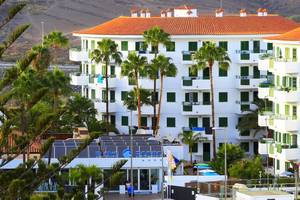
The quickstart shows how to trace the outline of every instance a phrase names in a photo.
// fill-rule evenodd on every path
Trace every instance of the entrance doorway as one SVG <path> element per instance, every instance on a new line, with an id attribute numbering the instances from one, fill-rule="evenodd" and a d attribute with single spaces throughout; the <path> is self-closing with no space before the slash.
<path id="1" fill-rule="evenodd" d="M 210 154 L 211 150 L 210 151 L 211 147 L 210 143 L 203 143 L 203 161 L 207 161 L 207 162 L 211 160 L 211 158 Z"/>

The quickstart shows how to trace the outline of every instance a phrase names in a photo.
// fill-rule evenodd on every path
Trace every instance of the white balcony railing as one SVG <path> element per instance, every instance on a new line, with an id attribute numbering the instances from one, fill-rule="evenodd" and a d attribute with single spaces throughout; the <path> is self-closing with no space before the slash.
<path id="1" fill-rule="evenodd" d="M 211 115 L 211 107 L 210 102 L 205 103 L 201 102 L 183 102 L 182 109 L 182 114 L 185 115 Z"/>
<path id="2" fill-rule="evenodd" d="M 210 90 L 210 81 L 209 79 L 205 79 L 202 77 L 182 77 L 182 89 L 189 90 Z"/>
<path id="3" fill-rule="evenodd" d="M 75 73 L 73 74 L 71 74 L 71 85 L 78 85 L 82 86 L 84 85 L 88 85 L 89 81 L 89 75 L 77 73 L 77 74 Z"/>
<path id="4" fill-rule="evenodd" d="M 88 51 L 72 48 L 74 49 L 70 49 L 69 52 L 69 59 L 72 61 L 79 62 L 84 61 L 88 61 L 89 57 L 89 53 Z"/>
<path id="5" fill-rule="evenodd" d="M 94 102 L 95 108 L 96 108 L 98 112 L 103 113 L 107 112 L 106 111 L 106 101 L 104 101 L 100 99 L 95 99 Z M 115 101 L 110 101 L 109 104 L 109 113 L 113 113 L 117 111 L 117 105 Z"/>

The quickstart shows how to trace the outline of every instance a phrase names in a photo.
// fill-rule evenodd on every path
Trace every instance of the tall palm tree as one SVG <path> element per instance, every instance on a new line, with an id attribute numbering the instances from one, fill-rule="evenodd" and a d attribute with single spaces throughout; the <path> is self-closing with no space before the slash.
<path id="1" fill-rule="evenodd" d="M 155 125 L 157 125 L 155 129 L 156 132 L 154 133 L 157 135 L 159 127 L 160 121 L 161 107 L 162 103 L 163 89 L 163 85 L 164 87 L 163 81 L 166 76 L 171 77 L 175 77 L 177 73 L 177 69 L 174 63 L 171 63 L 171 58 L 166 57 L 163 55 L 158 55 L 152 62 L 155 67 L 156 68 L 157 68 L 159 72 L 160 84 L 160 91 L 158 107 L 157 124 Z"/>
<path id="2" fill-rule="evenodd" d="M 163 45 L 166 46 L 171 43 L 170 36 L 170 35 L 164 31 L 164 30 L 157 26 L 155 26 L 150 29 L 145 31 L 143 34 L 144 40 L 147 45 L 151 45 L 153 49 L 152 50 L 154 54 L 154 58 L 156 58 L 159 52 L 159 45 Z M 152 73 L 148 77 L 153 80 L 153 90 L 152 97 L 153 113 L 154 117 L 153 128 L 153 134 L 155 134 L 155 131 L 157 127 L 156 107 L 157 102 L 156 101 L 156 81 L 158 77 L 158 69 L 154 67 L 151 65 L 149 65 L 150 67 L 149 71 L 147 71 Z M 153 67 L 152 69 L 150 68 Z"/>
<path id="3" fill-rule="evenodd" d="M 211 93 L 210 91 L 211 97 L 212 121 L 212 127 L 215 127 L 215 116 L 214 97 L 214 93 L 213 72 L 213 67 L 216 62 L 217 62 L 220 69 L 226 70 L 229 68 L 231 61 L 225 49 L 221 47 L 216 46 L 216 44 L 212 42 L 206 42 L 195 54 L 193 58 L 196 62 L 197 63 L 193 66 L 194 68 L 203 69 L 208 68 L 209 70 L 210 79 Z M 216 152 L 216 142 L 215 129 L 212 129 L 213 139 L 213 154 L 215 158 Z"/>
<path id="4" fill-rule="evenodd" d="M 195 133 L 192 131 L 187 131 L 180 133 L 178 136 L 182 142 L 183 143 L 187 145 L 188 145 L 189 149 L 190 159 L 190 164 L 192 164 L 193 163 L 192 158 L 192 149 L 194 144 L 199 142 L 201 138 L 200 135 L 200 134 Z"/>
<path id="5" fill-rule="evenodd" d="M 47 47 L 56 48 L 64 48 L 68 47 L 69 43 L 69 40 L 64 36 L 62 32 L 57 31 L 53 31 L 44 37 L 43 45 Z"/>
<path id="6" fill-rule="evenodd" d="M 96 62 L 97 64 L 102 63 L 105 65 L 105 73 L 106 91 L 105 89 L 106 95 L 106 100 L 105 98 L 106 104 L 106 114 L 105 119 L 106 123 L 109 123 L 109 104 L 108 97 L 109 93 L 108 78 L 108 70 L 109 64 L 113 61 L 117 64 L 121 64 L 122 62 L 121 58 L 122 56 L 121 52 L 118 51 L 118 46 L 115 42 L 110 39 L 102 39 L 102 40 L 98 42 L 98 44 L 97 48 L 93 51 L 92 50 L 91 56 L 92 60 Z"/>
<path id="7" fill-rule="evenodd" d="M 121 70 L 121 74 L 135 80 L 136 94 L 138 99 L 137 99 L 138 119 L 138 128 L 142 127 L 141 126 L 141 97 L 140 92 L 139 79 L 141 75 L 145 73 L 145 67 L 147 64 L 147 59 L 146 57 L 142 57 L 138 55 L 134 52 L 133 52 L 129 54 L 127 60 L 123 62 Z"/>

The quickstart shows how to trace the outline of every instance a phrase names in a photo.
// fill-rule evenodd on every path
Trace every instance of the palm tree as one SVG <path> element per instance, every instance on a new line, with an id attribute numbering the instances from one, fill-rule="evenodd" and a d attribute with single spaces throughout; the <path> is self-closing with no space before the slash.
<path id="1" fill-rule="evenodd" d="M 69 40 L 64 36 L 62 32 L 54 31 L 44 37 L 43 45 L 47 47 L 56 48 L 64 48 L 68 47 L 69 43 Z"/>
<path id="2" fill-rule="evenodd" d="M 105 93 L 106 91 L 106 100 L 105 98 L 106 104 L 106 114 L 105 119 L 106 123 L 109 123 L 109 104 L 108 97 L 109 93 L 108 80 L 108 67 L 112 60 L 113 61 L 117 64 L 121 64 L 122 60 L 121 61 L 122 54 L 118 50 L 118 46 L 115 42 L 110 39 L 102 39 L 102 41 L 98 41 L 98 45 L 96 50 L 92 51 L 91 56 L 92 60 L 96 62 L 97 64 L 102 63 L 105 65 L 105 74 L 106 88 Z"/>
<path id="3" fill-rule="evenodd" d="M 142 73 L 144 75 L 145 67 L 147 64 L 147 58 L 145 57 L 141 57 L 134 52 L 133 52 L 129 54 L 127 60 L 123 62 L 121 72 L 121 74 L 135 80 L 136 94 L 138 99 L 137 99 L 138 119 L 138 128 L 142 127 L 141 126 L 141 97 L 140 92 L 139 79 Z"/>
<path id="4" fill-rule="evenodd" d="M 193 162 L 192 159 L 192 149 L 194 144 L 199 142 L 200 140 L 200 135 L 196 133 L 195 133 L 192 131 L 187 131 L 180 133 L 178 136 L 184 144 L 188 145 L 189 149 L 190 157 L 190 162 L 191 166 Z"/>
<path id="5" fill-rule="evenodd" d="M 155 26 L 150 29 L 145 31 L 143 35 L 145 42 L 147 45 L 151 45 L 153 49 L 152 50 L 154 54 L 154 58 L 156 58 L 158 53 L 159 53 L 159 45 L 163 45 L 166 46 L 171 43 L 170 36 L 170 35 L 164 31 L 164 30 L 157 26 Z M 153 90 L 152 97 L 153 113 L 154 117 L 153 130 L 153 134 L 155 134 L 155 131 L 157 127 L 156 108 L 156 103 L 157 105 L 156 98 L 156 81 L 158 77 L 158 69 L 150 65 L 150 70 L 146 70 L 151 73 L 149 74 L 149 78 L 153 80 Z"/>
<path id="6" fill-rule="evenodd" d="M 160 117 L 162 100 L 163 92 L 163 81 L 165 76 L 171 77 L 175 77 L 177 73 L 177 69 L 174 63 L 171 63 L 171 58 L 166 57 L 163 55 L 158 55 L 152 62 L 154 66 L 157 66 L 154 68 L 157 68 L 159 72 L 160 82 L 160 94 L 158 107 L 157 124 L 156 128 L 154 129 L 156 130 L 155 134 L 157 135 L 158 129 L 159 129 Z"/>
<path id="7" fill-rule="evenodd" d="M 195 54 L 193 58 L 196 62 L 197 63 L 193 66 L 194 68 L 203 69 L 207 68 L 209 69 L 211 92 L 211 98 L 212 120 L 212 127 L 215 127 L 215 115 L 214 98 L 214 94 L 213 73 L 213 67 L 216 61 L 217 63 L 218 61 L 219 68 L 226 70 L 228 69 L 231 62 L 231 61 L 226 51 L 221 47 L 217 47 L 215 43 L 211 42 L 206 42 Z M 216 130 L 212 129 L 213 139 L 213 154 L 215 158 L 216 152 L 216 140 L 215 131 Z"/>

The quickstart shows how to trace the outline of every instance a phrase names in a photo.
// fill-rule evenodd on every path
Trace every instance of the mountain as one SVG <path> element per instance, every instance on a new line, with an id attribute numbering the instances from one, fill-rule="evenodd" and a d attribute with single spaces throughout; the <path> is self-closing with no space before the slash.
<path id="1" fill-rule="evenodd" d="M 28 5 L 6 28 L 4 32 L 0 33 L 0 39 L 13 27 L 18 24 L 25 23 L 33 24 L 31 28 L 10 50 L 5 58 L 9 59 L 17 57 L 19 53 L 24 51 L 30 47 L 33 44 L 41 41 L 41 34 L 42 27 L 41 22 L 44 22 L 44 28 L 46 33 L 53 30 L 59 30 L 63 32 L 72 39 L 72 44 L 79 44 L 76 38 L 71 37 L 72 30 L 73 31 L 96 25 L 121 15 L 130 15 L 130 8 L 134 6 L 150 8 L 153 13 L 159 14 L 160 9 L 186 4 L 197 6 L 200 14 L 214 13 L 214 10 L 220 6 L 220 0 L 174 0 L 170 1 L 162 0 L 28 0 Z M 225 10 L 225 13 L 237 13 L 241 8 L 245 8 L 249 11 L 254 13 L 258 8 L 263 7 L 268 9 L 270 13 L 281 14 L 279 15 L 288 16 L 297 15 L 300 8 L 300 0 L 223 0 L 223 6 Z M 0 11 L 0 19 L 4 17 L 7 11 L 7 5 L 16 1 L 14 0 L 7 0 L 6 4 Z"/>

